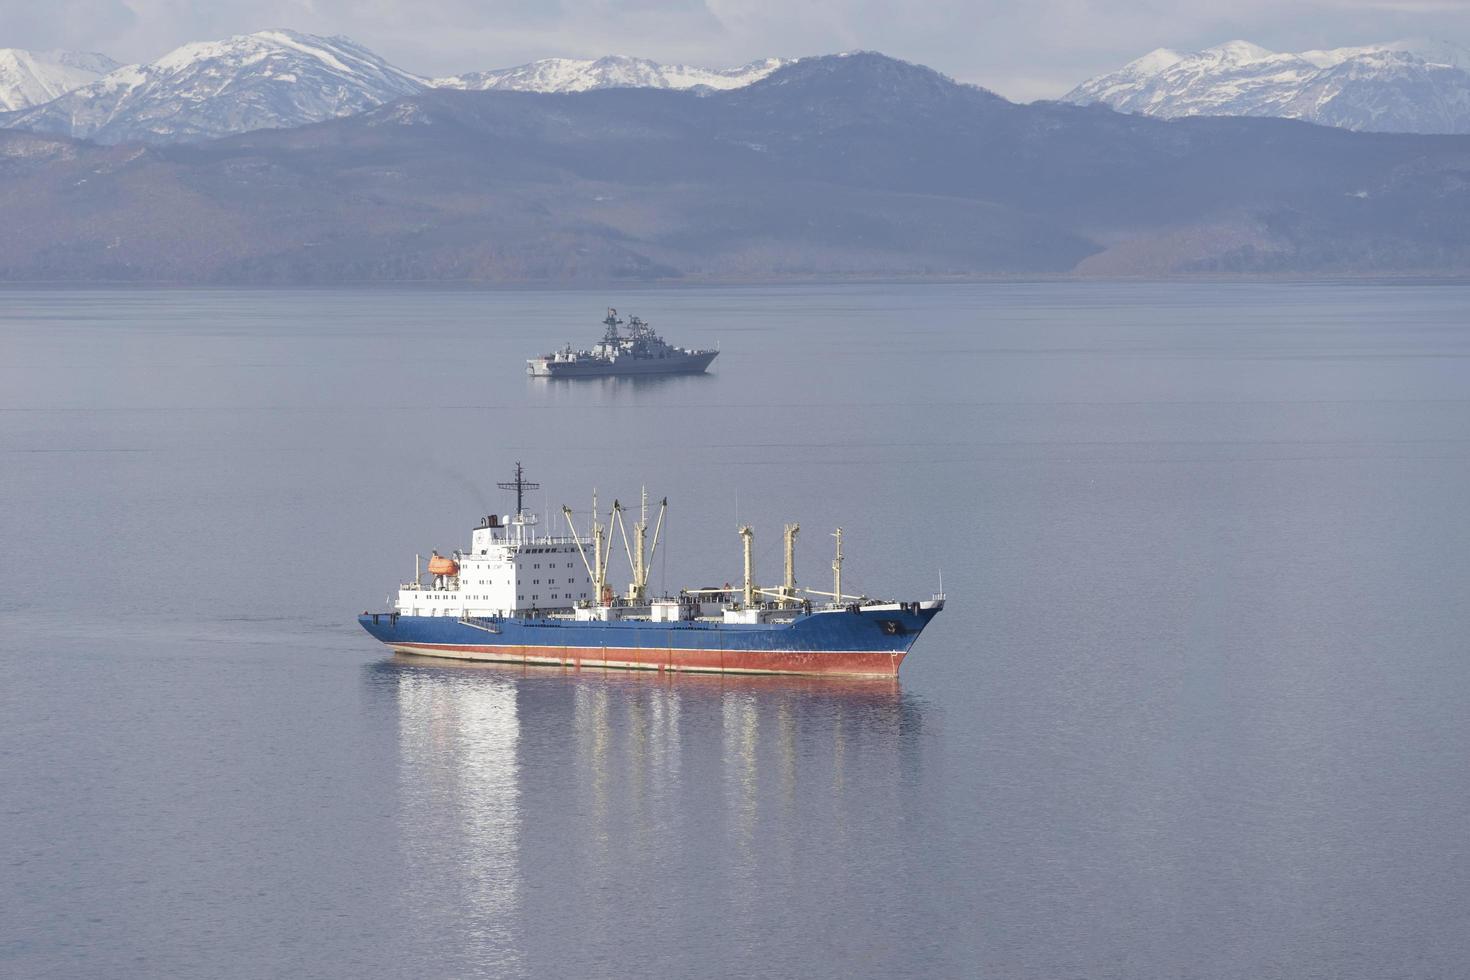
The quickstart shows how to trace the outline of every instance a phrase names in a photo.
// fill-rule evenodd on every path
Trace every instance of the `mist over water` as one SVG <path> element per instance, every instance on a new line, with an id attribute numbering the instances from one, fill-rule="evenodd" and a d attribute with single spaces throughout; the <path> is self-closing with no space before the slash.
<path id="1" fill-rule="evenodd" d="M 1446 977 L 1470 960 L 1469 762 L 1470 288 L 1465 285 L 1012 283 L 569 292 L 386 289 L 289 291 L 0 290 L 0 974 L 26 977 L 563 976 Z M 843 525 L 846 586 L 909 601 L 944 586 L 950 599 L 891 684 L 529 670 L 388 657 L 353 621 L 412 575 L 413 554 L 463 547 L 480 515 L 514 506 L 496 486 L 520 460 L 541 487 L 530 501 L 541 515 L 649 494 L 671 502 L 652 588 L 732 582 L 741 570 L 737 523 L 754 524 L 759 577 L 779 578 L 781 523 L 799 520 L 798 581 L 830 589 L 831 529 Z M 565 343 L 590 344 L 609 302 L 686 345 L 722 347 L 709 377 L 564 383 L 525 378 L 524 359 Z"/>

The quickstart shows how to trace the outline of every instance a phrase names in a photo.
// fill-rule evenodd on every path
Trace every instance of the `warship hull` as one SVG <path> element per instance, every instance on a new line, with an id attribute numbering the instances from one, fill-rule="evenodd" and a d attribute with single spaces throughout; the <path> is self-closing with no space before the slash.
<path id="1" fill-rule="evenodd" d="M 718 351 L 701 351 L 696 353 L 653 358 L 621 357 L 614 359 L 591 358 L 574 360 L 560 360 L 548 357 L 535 358 L 528 361 L 528 373 L 534 377 L 561 378 L 574 378 L 684 374 L 703 374 L 717 355 Z"/>

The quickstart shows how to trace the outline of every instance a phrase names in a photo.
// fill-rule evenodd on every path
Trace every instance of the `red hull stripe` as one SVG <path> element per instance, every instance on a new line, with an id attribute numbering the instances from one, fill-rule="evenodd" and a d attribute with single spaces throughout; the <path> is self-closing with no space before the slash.
<path id="1" fill-rule="evenodd" d="M 906 653 L 863 651 L 730 651 L 669 648 L 601 648 L 503 645 L 413 644 L 390 643 L 394 651 L 425 656 L 497 662 L 568 667 L 688 671 L 731 673 L 885 677 L 895 676 Z"/>

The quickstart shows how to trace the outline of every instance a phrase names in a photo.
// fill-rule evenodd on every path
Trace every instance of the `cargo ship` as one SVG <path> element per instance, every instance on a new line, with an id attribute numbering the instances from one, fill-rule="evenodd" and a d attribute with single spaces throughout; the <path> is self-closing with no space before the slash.
<path id="1" fill-rule="evenodd" d="M 757 586 L 753 566 L 753 528 L 739 526 L 745 568 L 740 585 L 681 589 L 674 595 L 651 596 L 648 577 L 662 535 L 667 499 L 659 504 L 650 542 L 648 494 L 641 495 L 638 520 L 629 528 L 623 505 L 615 500 L 604 521 L 595 500 L 586 530 L 577 528 L 571 508 L 562 507 L 567 533 L 550 534 L 524 506 L 524 492 L 540 485 L 526 481 L 519 462 L 513 480 L 497 485 L 516 493 L 515 513 L 484 516 L 470 533 L 469 549 L 415 558 L 415 575 L 380 612 L 363 612 L 358 621 L 367 632 L 397 653 L 470 660 L 564 667 L 892 678 L 926 626 L 946 604 L 943 592 L 915 601 L 888 600 L 847 593 L 842 580 L 842 529 L 837 528 L 832 592 L 799 587 L 795 579 L 795 544 L 800 525 L 787 523 L 784 530 L 785 574 L 779 586 Z M 614 539 L 622 541 L 630 573 L 626 590 L 615 593 L 609 579 Z"/>
<path id="2" fill-rule="evenodd" d="M 562 349 L 528 361 L 528 372 L 532 377 L 566 378 L 683 374 L 703 374 L 718 354 L 718 350 L 682 348 L 669 344 L 638 316 L 630 316 L 626 322 L 627 332 L 618 331 L 624 324 L 614 308 L 609 308 L 604 321 L 605 330 L 602 340 L 590 350 L 574 350 L 569 343 Z"/>

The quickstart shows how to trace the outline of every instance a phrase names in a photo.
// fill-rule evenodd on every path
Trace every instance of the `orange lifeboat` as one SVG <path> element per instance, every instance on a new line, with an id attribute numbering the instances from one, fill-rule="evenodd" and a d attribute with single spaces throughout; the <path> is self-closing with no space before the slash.
<path id="1" fill-rule="evenodd" d="M 459 571 L 459 564 L 450 558 L 437 555 L 429 559 L 428 572 L 432 575 L 457 575 Z"/>

